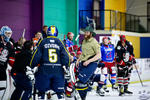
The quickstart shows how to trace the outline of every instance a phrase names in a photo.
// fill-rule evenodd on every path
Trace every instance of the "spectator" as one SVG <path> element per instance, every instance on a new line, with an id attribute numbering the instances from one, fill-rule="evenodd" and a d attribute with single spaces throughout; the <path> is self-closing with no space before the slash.
<path id="1" fill-rule="evenodd" d="M 34 44 L 34 47 L 36 47 L 36 45 L 41 38 L 42 40 L 42 33 L 40 32 L 38 32 L 34 35 L 36 36 L 32 39 Z"/>
<path id="2" fill-rule="evenodd" d="M 47 32 L 48 26 L 46 25 L 44 25 L 42 31 L 42 37 L 45 38 L 47 37 Z"/>

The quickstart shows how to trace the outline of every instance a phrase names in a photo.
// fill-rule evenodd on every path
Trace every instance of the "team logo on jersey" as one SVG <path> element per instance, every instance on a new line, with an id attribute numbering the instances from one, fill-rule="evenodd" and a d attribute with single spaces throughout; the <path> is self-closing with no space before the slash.
<path id="1" fill-rule="evenodd" d="M 123 54 L 124 60 L 124 62 L 128 62 L 129 60 L 129 56 L 130 56 L 129 52 L 127 52 Z"/>
<path id="2" fill-rule="evenodd" d="M 116 48 L 119 50 L 122 48 L 119 46 Z"/>
<path id="3" fill-rule="evenodd" d="M 0 56 L 0 61 L 5 62 L 7 61 L 8 51 L 7 49 L 3 49 L 2 51 L 1 49 Z"/>

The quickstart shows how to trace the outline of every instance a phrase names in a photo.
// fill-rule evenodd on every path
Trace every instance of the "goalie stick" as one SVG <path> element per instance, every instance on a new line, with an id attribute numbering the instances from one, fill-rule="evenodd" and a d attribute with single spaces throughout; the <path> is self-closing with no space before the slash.
<path id="1" fill-rule="evenodd" d="M 81 98 L 78 91 L 76 89 L 74 84 L 72 83 L 76 83 L 75 75 L 74 71 L 75 65 L 75 63 L 72 63 L 69 68 L 69 73 L 71 80 L 71 84 L 73 87 L 74 96 L 75 100 L 81 100 Z M 65 66 L 63 66 L 65 72 L 67 73 L 67 70 Z"/>

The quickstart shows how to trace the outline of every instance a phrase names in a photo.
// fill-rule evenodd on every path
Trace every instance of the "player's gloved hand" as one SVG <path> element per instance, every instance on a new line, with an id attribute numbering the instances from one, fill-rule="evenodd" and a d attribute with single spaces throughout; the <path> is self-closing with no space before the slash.
<path id="1" fill-rule="evenodd" d="M 70 77 L 69 69 L 67 68 L 65 67 L 67 66 L 63 66 L 64 72 L 64 76 L 67 81 L 68 82 L 69 82 L 71 78 Z"/>
<path id="2" fill-rule="evenodd" d="M 131 60 L 132 64 L 136 64 L 136 61 L 134 56 L 132 54 L 129 59 L 130 62 Z"/>
<path id="3" fill-rule="evenodd" d="M 105 67 L 105 64 L 100 62 L 98 65 L 98 68 L 102 68 Z"/>
<path id="4" fill-rule="evenodd" d="M 135 63 L 136 65 L 136 61 L 134 57 L 132 61 L 134 65 Z"/>
<path id="5" fill-rule="evenodd" d="M 35 79 L 32 69 L 28 66 L 26 66 L 26 74 L 28 78 L 32 81 Z"/>
<path id="6" fill-rule="evenodd" d="M 127 61 L 129 62 L 125 62 L 125 64 L 128 66 L 130 66 L 134 63 L 131 61 Z"/>
<path id="7" fill-rule="evenodd" d="M 68 82 L 70 79 L 70 74 L 68 69 L 65 73 L 65 78 Z"/>
<path id="8" fill-rule="evenodd" d="M 128 68 L 128 66 L 119 66 L 118 69 L 124 71 L 122 70 L 127 70 Z"/>
<path id="9" fill-rule="evenodd" d="M 37 66 L 33 68 L 32 71 L 34 73 L 38 72 L 38 66 Z"/>

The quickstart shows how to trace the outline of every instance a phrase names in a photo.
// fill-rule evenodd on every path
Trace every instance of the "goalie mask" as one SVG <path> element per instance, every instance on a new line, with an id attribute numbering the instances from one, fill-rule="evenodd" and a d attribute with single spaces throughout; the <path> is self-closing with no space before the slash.
<path id="1" fill-rule="evenodd" d="M 8 26 L 4 26 L 1 28 L 0 35 L 4 37 L 4 41 L 6 42 L 10 42 L 9 41 L 11 37 L 12 33 L 11 27 L 10 29 Z"/>

